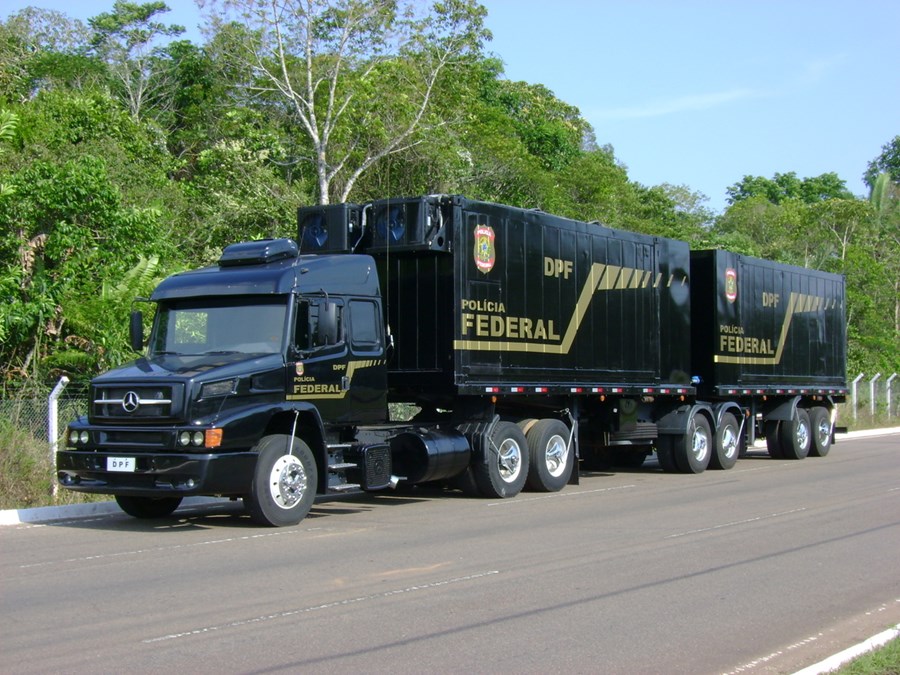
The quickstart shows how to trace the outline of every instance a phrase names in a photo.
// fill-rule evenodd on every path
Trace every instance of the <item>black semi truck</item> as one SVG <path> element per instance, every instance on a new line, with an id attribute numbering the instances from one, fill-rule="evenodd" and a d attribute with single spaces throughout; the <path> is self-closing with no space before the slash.
<path id="1" fill-rule="evenodd" d="M 241 497 L 255 522 L 278 526 L 296 524 L 307 514 L 317 494 L 432 483 L 491 498 L 513 497 L 524 488 L 553 492 L 579 480 L 579 466 L 610 462 L 636 466 L 654 451 L 664 471 L 692 473 L 730 468 L 749 445 L 764 436 L 772 457 L 796 459 L 827 454 L 834 436 L 836 404 L 846 397 L 845 296 L 843 277 L 717 251 L 691 251 L 685 242 L 631 233 L 529 210 L 441 195 L 300 208 L 297 237 L 228 245 L 215 266 L 168 277 L 152 292 L 155 314 L 145 356 L 92 380 L 89 413 L 68 426 L 66 448 L 57 453 L 58 482 L 71 490 L 114 495 L 123 511 L 140 518 L 171 514 L 185 495 Z M 131 316 L 132 347 L 143 352 L 142 314 Z M 391 420 L 390 403 L 406 404 L 410 419 Z"/>

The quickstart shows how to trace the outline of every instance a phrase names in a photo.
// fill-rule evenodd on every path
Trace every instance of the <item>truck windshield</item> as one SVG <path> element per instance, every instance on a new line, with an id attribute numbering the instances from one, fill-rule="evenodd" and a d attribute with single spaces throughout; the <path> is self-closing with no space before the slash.
<path id="1" fill-rule="evenodd" d="M 281 352 L 288 304 L 283 298 L 226 298 L 213 301 L 209 299 L 175 301 L 159 305 L 151 347 L 151 354 L 165 354 L 192 355 L 218 353 L 272 354 Z"/>

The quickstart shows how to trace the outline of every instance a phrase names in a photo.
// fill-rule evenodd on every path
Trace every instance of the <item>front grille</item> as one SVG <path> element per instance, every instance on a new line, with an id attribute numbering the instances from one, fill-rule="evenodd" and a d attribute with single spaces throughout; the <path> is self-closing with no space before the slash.
<path id="1" fill-rule="evenodd" d="M 183 384 L 161 384 L 156 386 L 117 384 L 92 386 L 91 420 L 124 422 L 131 421 L 173 421 L 178 419 L 182 408 L 183 392 Z"/>

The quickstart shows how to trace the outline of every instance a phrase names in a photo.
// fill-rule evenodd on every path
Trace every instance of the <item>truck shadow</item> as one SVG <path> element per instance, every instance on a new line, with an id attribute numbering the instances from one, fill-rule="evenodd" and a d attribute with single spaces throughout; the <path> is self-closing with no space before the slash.
<path id="1" fill-rule="evenodd" d="M 241 501 L 221 500 L 209 503 L 183 506 L 167 517 L 147 519 L 136 519 L 122 512 L 116 512 L 84 518 L 49 521 L 41 524 L 47 527 L 62 527 L 70 529 L 104 530 L 123 532 L 177 532 L 202 529 L 217 529 L 225 531 L 233 529 L 253 531 L 261 533 L 297 529 L 310 529 L 310 523 L 325 519 L 371 512 L 377 509 L 409 505 L 425 501 L 463 499 L 477 499 L 458 491 L 429 486 L 413 486 L 390 492 L 372 493 L 361 492 L 342 495 L 325 495 L 318 497 L 306 518 L 297 525 L 283 528 L 268 528 L 252 521 Z"/>

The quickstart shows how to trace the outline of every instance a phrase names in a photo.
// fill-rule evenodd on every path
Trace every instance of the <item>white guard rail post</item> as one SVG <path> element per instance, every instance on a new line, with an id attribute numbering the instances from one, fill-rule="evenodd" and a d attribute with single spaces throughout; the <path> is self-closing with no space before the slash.
<path id="1" fill-rule="evenodd" d="M 56 466 L 56 452 L 58 448 L 59 433 L 58 420 L 58 399 L 69 382 L 69 378 L 62 376 L 50 394 L 48 401 L 48 435 L 52 469 L 51 486 L 51 491 L 54 501 L 58 493 L 58 484 Z"/>
<path id="2" fill-rule="evenodd" d="M 858 414 L 857 415 L 858 400 L 857 396 L 858 390 L 858 384 L 860 380 L 864 377 L 865 373 L 860 373 L 852 382 L 851 393 L 853 413 L 854 422 L 857 418 Z"/>
<path id="3" fill-rule="evenodd" d="M 870 381 L 870 409 L 872 417 L 874 418 L 876 410 L 876 381 L 881 377 L 881 373 L 877 373 Z"/>
<path id="4" fill-rule="evenodd" d="M 886 380 L 887 412 L 888 418 L 891 418 L 892 414 L 892 383 L 897 377 L 897 373 L 894 373 Z"/>

